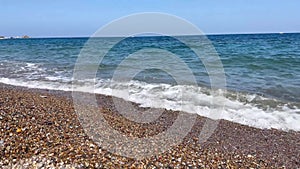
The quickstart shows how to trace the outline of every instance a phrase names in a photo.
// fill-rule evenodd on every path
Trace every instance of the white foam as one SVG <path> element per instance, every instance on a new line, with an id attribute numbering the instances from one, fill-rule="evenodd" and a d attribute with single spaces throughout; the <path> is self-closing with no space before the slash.
<path id="1" fill-rule="evenodd" d="M 27 87 L 30 88 L 43 89 L 56 90 L 71 91 L 73 87 L 66 85 L 56 82 L 50 82 L 32 81 L 24 81 L 16 79 L 2 78 L 0 78 L 0 82 L 6 84 L 17 86 Z"/>
<path id="2" fill-rule="evenodd" d="M 26 67 L 35 68 L 39 67 L 35 64 L 33 63 L 32 63 L 26 63 Z"/>
<path id="3" fill-rule="evenodd" d="M 215 98 L 207 92 L 207 89 L 199 87 L 179 85 L 175 86 L 167 84 L 152 84 L 136 81 L 124 82 L 122 83 L 105 80 L 101 80 L 95 85 L 95 89 L 93 92 L 93 86 L 87 87 L 87 85 L 74 86 L 74 90 L 78 91 L 99 93 L 100 94 L 111 95 L 141 104 L 141 106 L 145 107 L 164 108 L 174 110 L 180 110 L 201 115 L 206 117 L 210 117 L 209 111 L 220 106 L 219 102 L 213 99 L 224 99 L 224 108 L 220 115 L 220 118 L 239 123 L 259 128 L 273 128 L 285 130 L 291 130 L 300 131 L 300 127 L 299 123 L 300 119 L 300 111 L 299 107 L 290 108 L 286 106 L 274 108 L 270 108 L 265 110 L 254 105 L 248 102 L 243 102 L 226 98 Z M 55 82 L 30 81 L 26 82 L 21 80 L 4 78 L 0 78 L 0 82 L 12 85 L 23 86 L 33 88 L 69 91 L 73 90 L 71 84 L 66 84 Z M 248 101 L 255 99 L 256 95 L 245 95 Z M 86 82 L 91 84 L 92 80 Z M 210 105 L 213 101 L 214 105 Z"/>
<path id="4" fill-rule="evenodd" d="M 56 81 L 61 79 L 61 77 L 52 76 L 48 76 L 44 78 L 51 81 Z"/>

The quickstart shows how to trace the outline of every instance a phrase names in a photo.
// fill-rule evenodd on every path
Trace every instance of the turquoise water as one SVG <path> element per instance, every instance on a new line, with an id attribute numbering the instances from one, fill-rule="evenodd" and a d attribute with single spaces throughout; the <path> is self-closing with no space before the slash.
<path id="1" fill-rule="evenodd" d="M 229 100 L 227 113 L 223 118 L 258 127 L 272 127 L 299 130 L 296 124 L 300 119 L 299 115 L 300 89 L 300 34 L 250 34 L 248 35 L 212 35 L 208 37 L 221 59 L 225 73 L 228 92 L 225 97 Z M 73 71 L 78 55 L 89 38 L 42 38 L 40 39 L 16 39 L 0 40 L 0 82 L 31 87 L 67 90 L 71 89 Z M 135 69 L 141 69 L 148 64 L 162 63 L 170 66 L 174 69 L 179 69 L 174 63 L 165 61 L 162 53 L 152 48 L 159 48 L 161 44 L 176 53 L 182 61 L 188 65 L 195 77 L 201 91 L 189 101 L 194 108 L 186 111 L 199 113 L 204 106 L 200 100 L 194 103 L 197 98 L 209 92 L 210 80 L 203 63 L 182 45 L 164 37 L 136 37 L 127 39 L 126 43 L 130 43 L 131 45 L 122 44 L 106 55 L 99 66 L 95 63 L 86 64 L 85 71 L 98 67 L 95 86 L 97 92 L 108 95 L 107 89 L 120 89 L 125 87 L 120 83 L 112 85 L 111 79 L 115 70 L 123 60 L 122 56 L 129 54 L 133 51 L 148 46 L 150 50 L 139 52 L 135 57 L 128 59 L 129 65 L 122 70 L 126 72 Z M 162 93 L 167 92 L 172 93 L 177 86 L 182 91 L 189 90 L 186 86 L 178 85 L 172 76 L 166 72 L 156 69 L 144 70 L 137 74 L 131 82 L 126 83 L 135 91 L 133 101 L 139 102 L 141 98 L 151 99 L 159 98 L 169 100 L 171 98 L 162 98 Z M 109 45 L 120 39 L 117 38 L 99 38 L 90 50 L 90 53 L 108 50 Z M 261 113 L 266 113 L 261 122 L 250 117 L 251 110 Z M 194 44 L 196 49 L 203 46 L 198 46 L 199 36 L 188 36 L 184 39 Z M 173 99 L 173 106 L 166 104 L 165 108 L 176 109 L 177 101 Z M 156 56 L 150 61 L 146 61 L 145 55 Z M 240 110 L 245 110 L 243 115 L 240 119 L 238 116 Z M 241 107 L 245 104 L 249 107 Z M 86 79 L 88 84 L 90 79 Z"/>

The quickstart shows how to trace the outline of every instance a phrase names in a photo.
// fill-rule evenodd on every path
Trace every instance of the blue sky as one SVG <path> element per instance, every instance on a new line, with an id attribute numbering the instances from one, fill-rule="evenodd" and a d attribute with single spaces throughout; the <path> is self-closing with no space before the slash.
<path id="1" fill-rule="evenodd" d="M 183 18 L 198 26 L 203 32 L 208 34 L 237 33 L 250 33 L 259 32 L 263 33 L 270 32 L 300 32 L 300 0 L 202 0 L 150 0 L 91 0 L 87 1 L 71 0 L 8 0 L 0 0 L 0 19 L 1 23 L 0 28 L 0 35 L 9 36 L 25 35 L 26 34 L 35 37 L 58 36 L 89 36 L 102 26 L 117 18 L 139 12 L 162 12 L 172 14 Z"/>

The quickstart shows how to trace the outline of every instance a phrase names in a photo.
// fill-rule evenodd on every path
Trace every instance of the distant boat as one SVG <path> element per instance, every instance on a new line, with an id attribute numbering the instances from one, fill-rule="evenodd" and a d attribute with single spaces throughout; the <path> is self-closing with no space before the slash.
<path id="1" fill-rule="evenodd" d="M 284 32 L 279 32 L 279 34 L 284 34 Z"/>

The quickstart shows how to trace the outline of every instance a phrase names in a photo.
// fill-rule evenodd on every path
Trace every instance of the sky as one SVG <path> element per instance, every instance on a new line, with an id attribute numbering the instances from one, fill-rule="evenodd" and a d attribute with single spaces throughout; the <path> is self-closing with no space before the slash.
<path id="1" fill-rule="evenodd" d="M 91 0 L 87 1 L 79 0 L 4 0 L 0 0 L 0 36 L 15 36 L 28 35 L 32 37 L 68 37 L 89 36 L 106 24 L 121 17 L 140 12 L 163 12 L 181 17 L 194 24 L 206 34 L 248 33 L 293 32 L 300 32 L 300 0 L 179 0 Z"/>

